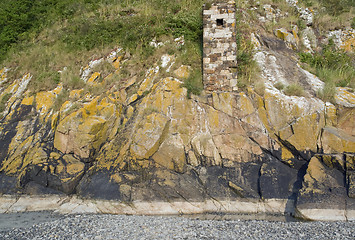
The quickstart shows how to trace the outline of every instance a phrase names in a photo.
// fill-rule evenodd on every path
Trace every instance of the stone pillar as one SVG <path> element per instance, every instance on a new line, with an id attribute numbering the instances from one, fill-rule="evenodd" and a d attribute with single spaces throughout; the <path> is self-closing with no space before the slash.
<path id="1" fill-rule="evenodd" d="M 203 24 L 204 28 L 203 39 L 203 81 L 205 90 L 212 92 L 237 90 L 237 58 L 236 28 L 235 7 L 235 1 L 230 1 L 227 3 L 214 3 L 210 8 L 203 11 Z"/>

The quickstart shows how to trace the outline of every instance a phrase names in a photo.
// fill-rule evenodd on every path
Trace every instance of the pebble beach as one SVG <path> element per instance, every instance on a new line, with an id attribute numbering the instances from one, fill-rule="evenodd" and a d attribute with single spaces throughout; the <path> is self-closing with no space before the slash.
<path id="1" fill-rule="evenodd" d="M 355 222 L 291 222 L 272 220 L 260 220 L 236 219 L 230 220 L 204 219 L 173 216 L 138 216 L 116 215 L 79 214 L 77 215 L 60 215 L 48 213 L 24 213 L 24 215 L 4 214 L 0 215 L 0 239 L 81 239 L 85 240 L 98 239 L 355 239 Z"/>

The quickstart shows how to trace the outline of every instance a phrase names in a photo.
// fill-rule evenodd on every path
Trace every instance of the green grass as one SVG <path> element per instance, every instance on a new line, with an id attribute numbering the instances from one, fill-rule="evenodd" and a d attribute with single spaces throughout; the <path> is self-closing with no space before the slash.
<path id="1" fill-rule="evenodd" d="M 201 95 L 200 94 L 203 89 L 202 78 L 202 73 L 200 69 L 198 68 L 191 73 L 190 72 L 190 76 L 186 79 L 182 85 L 184 87 L 187 89 L 187 97 L 190 98 L 191 98 L 191 94 L 197 95 Z"/>
<path id="2" fill-rule="evenodd" d="M 262 95 L 265 87 L 258 76 L 260 71 L 256 62 L 253 57 L 254 55 L 254 47 L 250 39 L 250 33 L 252 30 L 251 18 L 248 18 L 249 15 L 247 10 L 245 10 L 242 2 L 237 2 L 237 8 L 241 6 L 241 11 L 237 11 L 236 15 L 237 21 L 237 33 L 236 37 L 237 47 L 237 77 L 238 79 L 237 86 L 242 90 L 249 86 L 253 86 L 256 91 Z"/>
<path id="3" fill-rule="evenodd" d="M 305 68 L 309 70 L 320 78 L 325 84 L 324 89 L 318 93 L 318 96 L 324 100 L 327 101 L 333 102 L 336 87 L 346 87 L 355 88 L 355 67 L 353 62 L 354 54 L 345 52 L 341 50 L 336 49 L 331 40 L 329 44 L 324 46 L 322 51 L 313 54 L 300 52 L 300 60 L 304 65 Z"/>
<path id="4" fill-rule="evenodd" d="M 279 82 L 278 82 L 274 84 L 274 87 L 278 89 L 279 90 L 283 90 L 285 87 L 283 83 Z"/>
<path id="5" fill-rule="evenodd" d="M 313 7 L 322 8 L 329 14 L 335 16 L 337 16 L 345 12 L 349 12 L 351 7 L 355 7 L 355 2 L 352 0 L 301 0 L 299 1 L 307 7 Z"/>
<path id="6" fill-rule="evenodd" d="M 304 90 L 302 86 L 296 83 L 288 85 L 284 90 L 284 93 L 289 96 L 304 96 L 305 94 Z"/>
<path id="7" fill-rule="evenodd" d="M 125 52 L 129 53 L 135 62 L 136 68 L 144 69 L 148 64 L 153 64 L 157 57 L 156 49 L 148 45 L 152 39 L 172 39 L 184 35 L 186 45 L 174 52 L 181 60 L 182 64 L 196 65 L 200 64 L 201 54 L 202 19 L 201 15 L 203 0 L 179 0 L 175 1 L 161 0 L 121 0 L 58 0 L 15 0 L 13 1 L 0 1 L 0 64 L 12 69 L 9 74 L 10 79 L 17 78 L 26 73 L 30 72 L 33 76 L 28 88 L 33 92 L 54 89 L 59 82 L 71 89 L 84 86 L 77 78 L 81 67 L 86 65 L 90 60 L 107 55 L 114 47 L 123 47 Z M 57 71 L 61 71 L 67 66 L 67 73 L 59 75 Z M 188 58 L 180 55 L 188 55 L 191 48 L 195 51 Z"/>
<path id="8" fill-rule="evenodd" d="M 7 101 L 10 99 L 11 95 L 12 94 L 7 93 L 9 94 L 4 94 L 6 95 L 2 96 L 0 103 L 0 112 L 3 112 L 5 109 Z"/>
<path id="9" fill-rule="evenodd" d="M 84 9 L 95 9 L 94 5 L 95 5 L 97 1 L 91 0 L 63 0 L 59 1 L 51 0 L 13 0 L 9 1 L 0 1 L 0 60 L 6 59 L 7 54 L 11 47 L 14 47 L 16 44 L 28 41 L 34 38 L 41 30 L 50 25 L 55 21 L 63 19 L 67 19 Z"/>
<path id="10" fill-rule="evenodd" d="M 321 78 L 325 82 L 332 81 L 337 86 L 355 88 L 355 68 L 353 63 L 354 55 L 335 48 L 331 40 L 330 43 L 324 46 L 322 51 L 313 54 L 300 52 L 300 61 L 307 64 L 311 67 L 311 71 Z"/>

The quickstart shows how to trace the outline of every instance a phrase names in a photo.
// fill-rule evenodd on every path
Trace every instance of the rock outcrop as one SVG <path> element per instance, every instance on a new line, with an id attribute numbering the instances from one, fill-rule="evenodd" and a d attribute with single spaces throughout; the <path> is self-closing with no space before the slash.
<path id="1" fill-rule="evenodd" d="M 355 219 L 355 94 L 347 88 L 337 88 L 336 105 L 316 98 L 316 92 L 325 85 L 315 76 L 299 67 L 287 45 L 297 46 L 299 40 L 283 29 L 278 29 L 277 34 L 281 39 L 257 36 L 258 48 L 255 58 L 261 69 L 261 76 L 266 88 L 263 96 L 258 94 L 250 87 L 243 91 L 211 92 L 188 98 L 186 89 L 182 87 L 183 79 L 189 76 L 190 67 L 183 66 L 171 73 L 170 68 L 174 63 L 173 56 L 165 56 L 161 65 L 157 63 L 147 70 L 141 82 L 136 76 L 125 79 L 117 79 L 117 84 L 98 96 L 82 88 L 69 92 L 69 100 L 56 106 L 64 86 L 59 85 L 54 90 L 32 94 L 26 90 L 32 76 L 28 74 L 8 84 L 7 73 L 12 70 L 4 69 L 0 71 L 0 99 L 4 103 L 0 123 L 0 194 L 9 195 L 25 194 L 32 195 L 52 194 L 61 199 L 67 199 L 66 195 L 76 195 L 79 199 L 115 200 L 121 204 L 140 202 L 138 213 L 142 213 L 145 205 L 141 202 L 162 202 L 172 208 L 176 202 L 182 202 L 202 211 L 242 211 L 240 203 L 250 203 L 255 209 L 248 212 L 266 210 L 291 213 L 304 218 L 319 219 L 318 215 L 333 215 L 340 219 Z M 93 72 L 92 68 L 98 62 L 109 61 L 117 72 L 124 57 L 119 49 L 105 58 L 91 62 L 82 70 L 81 77 L 88 85 L 101 87 L 105 81 L 118 75 L 110 75 L 102 79 L 99 72 Z M 305 88 L 305 96 L 288 96 L 274 86 L 278 83 L 288 85 L 296 82 Z M 108 204 L 105 212 L 116 212 L 114 206 Z M 67 200 L 61 200 L 56 204 L 63 207 Z M 272 205 L 273 200 L 280 200 L 281 204 Z M 200 203 L 206 203 L 206 208 L 200 207 Z M 193 209 L 184 211 L 193 214 Z M 2 207 L 3 212 L 11 208 Z M 131 213 L 133 208 L 123 213 Z M 9 206 L 15 204 L 9 200 Z"/>

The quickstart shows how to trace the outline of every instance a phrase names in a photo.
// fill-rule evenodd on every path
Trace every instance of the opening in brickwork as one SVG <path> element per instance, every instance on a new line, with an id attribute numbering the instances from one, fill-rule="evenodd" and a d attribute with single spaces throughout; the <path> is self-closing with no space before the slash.
<path id="1" fill-rule="evenodd" d="M 224 23 L 223 19 L 218 19 L 216 20 L 217 22 L 217 26 L 223 26 L 223 21 Z"/>

